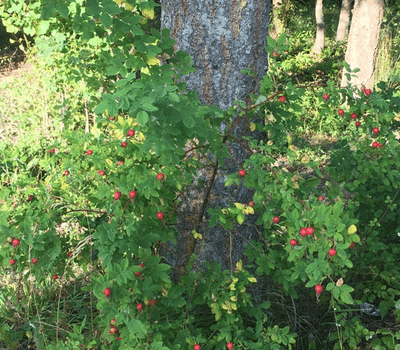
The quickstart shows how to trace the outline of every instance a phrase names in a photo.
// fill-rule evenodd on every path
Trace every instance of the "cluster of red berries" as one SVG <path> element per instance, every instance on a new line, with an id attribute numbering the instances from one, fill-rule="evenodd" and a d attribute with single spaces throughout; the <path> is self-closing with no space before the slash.
<path id="1" fill-rule="evenodd" d="M 300 233 L 302 237 L 306 237 L 308 235 L 312 236 L 314 232 L 314 228 L 312 227 L 308 227 L 306 228 L 302 228 L 300 229 Z"/>

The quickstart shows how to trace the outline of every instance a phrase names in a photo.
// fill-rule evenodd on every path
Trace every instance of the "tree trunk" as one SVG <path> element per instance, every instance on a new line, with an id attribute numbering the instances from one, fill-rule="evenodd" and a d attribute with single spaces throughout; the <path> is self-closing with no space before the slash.
<path id="1" fill-rule="evenodd" d="M 316 4 L 315 11 L 317 27 L 316 38 L 315 43 L 312 50 L 313 53 L 320 54 L 322 51 L 324 47 L 325 27 L 323 12 L 323 0 L 316 0 Z"/>
<path id="2" fill-rule="evenodd" d="M 351 69 L 359 68 L 361 70 L 357 73 L 357 77 L 351 77 L 351 81 L 347 79 L 345 69 L 342 78 L 341 86 L 344 87 L 349 83 L 360 88 L 363 85 L 368 88 L 372 88 L 374 81 L 374 76 L 377 57 L 380 34 L 380 29 L 383 18 L 384 0 L 356 0 L 355 2 L 353 14 L 345 60 L 349 64 Z"/>
<path id="3" fill-rule="evenodd" d="M 181 50 L 190 54 L 196 71 L 187 76 L 182 77 L 181 81 L 187 82 L 187 90 L 196 90 L 201 104 L 216 105 L 225 111 L 236 99 L 245 100 L 249 93 L 259 93 L 259 83 L 267 69 L 268 56 L 264 48 L 268 32 L 270 5 L 270 0 L 249 0 L 244 2 L 237 0 L 208 0 L 204 1 L 192 0 L 162 0 L 161 28 L 170 28 L 172 38 L 176 41 L 175 51 Z M 231 202 L 249 203 L 253 195 L 244 185 L 224 187 L 227 175 L 238 171 L 248 155 L 243 143 L 226 142 L 225 146 L 233 157 L 233 161 L 225 161 L 223 167 L 216 160 L 211 158 L 212 164 L 211 170 L 199 170 L 197 178 L 204 180 L 204 186 L 191 189 L 181 197 L 182 201 L 178 213 L 178 229 L 179 234 L 176 247 L 169 246 L 174 255 L 167 251 L 162 252 L 177 273 L 174 277 L 179 279 L 179 273 L 186 265 L 193 252 L 198 256 L 198 265 L 202 270 L 206 261 L 220 263 L 223 269 L 232 269 L 242 256 L 248 241 L 257 238 L 257 231 L 254 227 L 256 218 L 248 216 L 245 225 L 235 226 L 229 231 L 217 226 L 209 228 L 207 208 L 228 207 Z M 249 132 L 248 120 L 245 119 L 234 128 L 234 136 L 238 141 Z M 249 65 L 256 76 L 250 77 L 239 71 L 248 69 Z M 202 240 L 194 240 L 192 232 L 193 228 L 203 236 Z"/>
<path id="4" fill-rule="evenodd" d="M 283 6 L 282 1 L 285 1 L 283 0 L 272 0 L 272 21 L 271 25 L 269 29 L 269 34 L 275 41 L 284 31 L 284 23 L 282 19 L 282 15 L 281 11 Z"/>
<path id="5" fill-rule="evenodd" d="M 347 37 L 349 31 L 350 23 L 351 10 L 353 2 L 353 0 L 342 0 L 342 2 L 339 20 L 338 26 L 337 30 L 336 41 L 341 42 L 345 41 Z"/>

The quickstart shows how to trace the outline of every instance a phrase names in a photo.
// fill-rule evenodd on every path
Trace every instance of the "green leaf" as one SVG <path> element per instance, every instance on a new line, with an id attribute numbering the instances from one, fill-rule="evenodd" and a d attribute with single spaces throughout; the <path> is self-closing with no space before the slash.
<path id="1" fill-rule="evenodd" d="M 58 1 L 56 5 L 56 7 L 62 18 L 63 17 L 64 19 L 68 19 L 69 15 L 69 10 L 67 5 L 62 1 Z"/>
<path id="2" fill-rule="evenodd" d="M 340 298 L 344 303 L 349 304 L 353 304 L 354 302 L 351 296 L 348 292 L 342 291 L 341 290 L 340 297 Z"/>
<path id="3" fill-rule="evenodd" d="M 192 128 L 194 127 L 196 123 L 193 117 L 189 115 L 187 115 L 183 118 L 183 122 L 186 127 L 191 129 Z"/>
<path id="4" fill-rule="evenodd" d="M 108 14 L 103 12 L 100 17 L 102 24 L 107 28 L 111 27 L 113 22 L 112 18 Z"/>
<path id="5" fill-rule="evenodd" d="M 148 122 L 149 118 L 148 114 L 146 113 L 148 112 L 143 111 L 139 111 L 137 114 L 137 119 L 138 123 L 142 125 L 143 126 Z"/>
<path id="6" fill-rule="evenodd" d="M 237 216 L 237 221 L 239 224 L 240 226 L 245 220 L 245 215 L 241 213 L 240 212 Z"/>

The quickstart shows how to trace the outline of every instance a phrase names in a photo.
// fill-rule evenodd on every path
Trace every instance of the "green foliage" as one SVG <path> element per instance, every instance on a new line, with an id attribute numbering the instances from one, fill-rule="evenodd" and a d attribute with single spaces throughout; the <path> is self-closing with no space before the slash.
<path id="1" fill-rule="evenodd" d="M 331 348 L 357 347 L 362 337 L 376 348 L 399 346 L 399 335 L 389 329 L 369 330 L 356 314 L 364 301 L 379 306 L 381 317 L 399 323 L 398 297 L 400 293 L 397 240 L 400 229 L 396 215 L 399 202 L 399 143 L 392 126 L 399 105 L 393 91 L 382 83 L 370 96 L 349 87 L 339 89 L 328 79 L 325 85 L 295 85 L 280 72 L 293 68 L 277 59 L 261 82 L 260 96 L 254 96 L 250 108 L 241 100 L 225 112 L 214 106 L 200 106 L 196 93 L 188 92 L 179 79 L 193 70 L 189 55 L 183 52 L 174 53 L 168 29 L 161 32 L 150 26 L 156 4 L 151 1 L 119 3 L 108 0 L 95 1 L 44 2 L 40 8 L 37 2 L 8 1 L 6 8 L 8 29 L 27 28 L 26 33 L 35 34 L 39 55 L 48 71 L 57 68 L 52 85 L 58 101 L 46 107 L 60 118 L 62 129 L 39 142 L 40 134 L 15 147 L 4 143 L 1 162 L 0 260 L 5 274 L 9 275 L 9 289 L 1 291 L 2 341 L 12 349 L 16 343 L 34 343 L 38 348 L 59 349 L 93 348 L 122 349 L 185 349 L 201 343 L 203 349 L 225 349 L 228 341 L 239 349 L 293 349 L 304 337 L 296 327 L 303 317 L 293 324 L 292 317 L 277 321 L 273 313 L 281 315 L 271 293 L 261 296 L 253 290 L 266 288 L 277 289 L 281 298 L 300 303 L 307 299 L 330 314 L 332 326 Z M 247 216 L 257 216 L 258 239 L 250 241 L 244 256 L 231 271 L 221 271 L 221 265 L 209 264 L 206 273 L 197 269 L 196 256 L 192 255 L 178 281 L 171 279 L 171 267 L 159 252 L 166 243 L 176 241 L 177 208 L 183 192 L 191 186 L 197 170 L 206 166 L 196 157 L 188 158 L 185 149 L 191 141 L 200 154 L 222 159 L 228 156 L 220 129 L 221 123 L 232 124 L 231 116 L 250 119 L 250 127 L 268 134 L 268 140 L 258 141 L 248 138 L 248 144 L 253 153 L 244 163 L 245 177 L 233 172 L 226 180 L 226 186 L 236 186 L 241 183 L 253 191 L 254 206 L 244 203 L 232 203 L 226 208 L 209 209 L 209 225 L 228 229 L 247 224 Z M 325 164 L 299 142 L 299 125 L 319 132 L 335 128 L 339 137 Z M 288 49 L 284 34 L 275 42 L 269 37 L 267 51 L 281 54 Z M 15 319 L 4 300 L 9 300 L 25 318 L 22 322 Z M 60 303 L 63 296 L 74 308 L 75 319 L 68 319 L 68 309 Z M 265 124 L 255 123 L 252 119 L 256 112 L 265 118 Z M 30 12 L 30 23 L 17 11 Z M 315 294 L 314 286 L 323 285 L 323 293 Z M 202 236 L 194 230 L 194 239 L 202 240 Z M 362 125 L 356 127 L 353 112 Z M 18 238 L 21 244 L 13 246 L 13 238 Z M 343 117 L 337 114 L 339 107 L 345 111 Z"/>

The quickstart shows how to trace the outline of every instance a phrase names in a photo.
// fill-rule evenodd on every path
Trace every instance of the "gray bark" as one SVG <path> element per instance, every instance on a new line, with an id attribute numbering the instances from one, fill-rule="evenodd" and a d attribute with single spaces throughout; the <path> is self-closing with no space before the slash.
<path id="1" fill-rule="evenodd" d="M 316 0 L 315 14 L 316 18 L 317 27 L 316 38 L 312 51 L 313 53 L 320 54 L 322 51 L 324 47 L 325 31 L 325 26 L 323 12 L 323 0 Z"/>
<path id="2" fill-rule="evenodd" d="M 268 57 L 264 48 L 268 32 L 270 5 L 270 0 L 250 0 L 246 1 L 232 0 L 163 0 L 162 4 L 161 28 L 170 28 L 172 38 L 176 40 L 175 51 L 181 50 L 190 53 L 196 71 L 181 79 L 187 83 L 188 90 L 196 90 L 201 104 L 216 105 L 224 110 L 231 106 L 235 99 L 245 100 L 249 93 L 256 94 L 259 90 L 259 82 L 267 70 Z M 177 247 L 169 247 L 176 252 L 172 255 L 168 250 L 161 252 L 175 269 L 178 275 L 186 265 L 192 252 L 198 256 L 197 264 L 202 270 L 206 261 L 220 263 L 223 269 L 231 269 L 242 256 L 247 242 L 258 237 L 254 225 L 257 218 L 249 216 L 243 225 L 236 225 L 232 230 L 227 231 L 219 227 L 210 228 L 207 221 L 209 216 L 206 212 L 207 208 L 228 207 L 229 203 L 236 202 L 247 204 L 252 198 L 252 193 L 244 186 L 224 186 L 226 175 L 237 171 L 248 155 L 246 148 L 235 142 L 224 143 L 233 157 L 233 161 L 226 161 L 223 168 L 213 159 L 211 169 L 198 170 L 198 175 L 205 183 L 204 187 L 194 187 L 182 195 L 182 200 L 178 213 L 178 232 Z M 245 119 L 234 130 L 234 135 L 240 140 L 249 129 Z M 202 235 L 203 240 L 194 240 L 191 233 L 194 228 Z M 239 70 L 247 69 L 250 65 L 256 77 L 245 75 Z"/>
<path id="3" fill-rule="evenodd" d="M 350 69 L 361 68 L 356 77 L 353 77 L 348 81 L 344 71 L 342 78 L 341 86 L 344 87 L 349 83 L 360 88 L 363 84 L 367 88 L 372 88 L 374 81 L 375 70 L 380 36 L 380 30 L 383 18 L 384 4 L 384 0 L 356 0 L 354 6 L 353 14 L 345 60 L 350 65 Z"/>
<path id="4" fill-rule="evenodd" d="M 349 32 L 350 24 L 351 10 L 353 2 L 353 0 L 342 0 L 342 2 L 339 20 L 338 26 L 337 30 L 336 41 L 341 42 L 345 41 L 347 38 Z"/>

